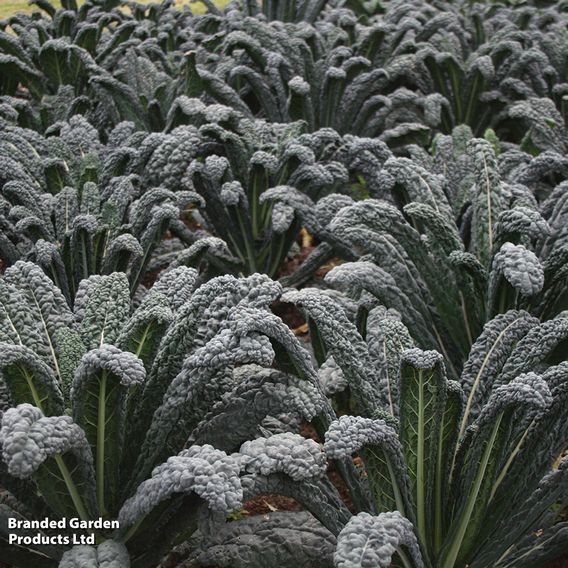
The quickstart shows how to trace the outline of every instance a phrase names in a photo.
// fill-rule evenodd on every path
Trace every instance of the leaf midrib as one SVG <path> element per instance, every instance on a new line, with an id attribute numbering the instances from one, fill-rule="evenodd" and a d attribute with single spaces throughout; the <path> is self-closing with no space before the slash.
<path id="1" fill-rule="evenodd" d="M 462 424 L 461 422 L 458 438 L 459 440 L 463 435 L 473 403 L 473 398 L 479 386 L 483 373 L 489 362 L 491 356 L 503 338 L 506 333 L 518 320 L 518 318 L 516 318 L 500 332 L 487 353 L 477 374 L 468 398 L 462 419 Z"/>
<path id="2" fill-rule="evenodd" d="M 427 543 L 426 536 L 425 507 L 425 501 L 424 486 L 425 482 L 424 475 L 424 453 L 425 435 L 424 412 L 424 374 L 421 369 L 418 373 L 418 424 L 416 456 L 417 456 L 417 471 L 416 475 L 417 493 L 417 506 L 418 530 L 423 543 Z"/>
<path id="3" fill-rule="evenodd" d="M 69 470 L 63 459 L 62 454 L 58 453 L 53 455 L 55 461 L 62 475 L 62 478 L 67 488 L 68 492 L 79 515 L 82 520 L 88 520 L 89 516 L 85 509 L 75 483 Z M 33 383 L 33 380 L 31 375 L 25 367 L 22 367 L 23 372 L 31 392 L 36 407 L 44 414 L 44 409 L 41 400 Z"/>
<path id="4" fill-rule="evenodd" d="M 106 390 L 108 377 L 107 372 L 103 370 L 101 374 L 99 385 L 97 424 L 96 470 L 97 486 L 97 494 L 100 512 L 104 517 L 107 513 L 105 503 L 105 449 L 106 427 Z"/>
<path id="5" fill-rule="evenodd" d="M 60 379 L 60 372 L 55 351 L 47 326 L 44 316 L 38 301 L 35 294 L 33 290 L 28 285 L 28 288 L 39 313 L 41 321 L 45 334 L 52 357 L 57 377 Z"/>

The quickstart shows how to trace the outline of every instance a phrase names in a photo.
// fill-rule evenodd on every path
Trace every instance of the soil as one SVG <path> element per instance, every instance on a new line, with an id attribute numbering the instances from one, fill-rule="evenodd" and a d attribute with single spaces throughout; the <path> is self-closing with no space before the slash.
<path id="1" fill-rule="evenodd" d="M 276 511 L 298 511 L 304 509 L 297 501 L 292 498 L 276 495 L 262 495 L 254 498 L 244 503 L 244 510 L 248 516 L 261 515 Z"/>
<path id="2" fill-rule="evenodd" d="M 280 301 L 276 301 L 271 305 L 271 309 L 275 315 L 279 316 L 283 321 L 294 333 L 305 325 L 306 325 L 306 321 L 302 313 L 294 304 Z"/>
<path id="3" fill-rule="evenodd" d="M 568 555 L 566 555 L 566 556 L 546 565 L 544 568 L 568 568 Z"/>
<path id="4" fill-rule="evenodd" d="M 309 340 L 308 325 L 302 313 L 294 304 L 280 301 L 276 301 L 270 306 L 273 313 L 281 318 L 285 324 L 289 327 L 297 338 L 301 341 L 307 343 Z"/>

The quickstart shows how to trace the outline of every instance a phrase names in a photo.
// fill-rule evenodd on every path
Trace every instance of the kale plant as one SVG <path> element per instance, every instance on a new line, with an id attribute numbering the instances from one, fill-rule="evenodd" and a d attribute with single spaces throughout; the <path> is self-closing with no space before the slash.
<path id="1" fill-rule="evenodd" d="M 489 7 L 479 3 L 468 7 L 447 3 L 434 6 L 420 0 L 410 3 L 394 2 L 383 18 L 403 37 L 402 43 L 413 60 L 407 80 L 425 93 L 437 93 L 443 97 L 441 127 L 447 134 L 458 124 L 468 124 L 479 137 L 489 127 L 495 128 L 501 138 L 513 141 L 519 136 L 519 130 L 514 121 L 509 120 L 508 110 L 515 102 L 537 97 L 548 97 L 560 103 L 566 88 L 564 72 L 568 54 L 563 45 L 564 32 L 560 30 L 566 17 L 553 8 L 524 8 L 512 10 L 503 6 Z M 552 37 L 556 37 L 556 45 L 551 44 Z"/>
<path id="2" fill-rule="evenodd" d="M 542 176 L 547 163 L 562 178 L 567 174 L 565 158 L 550 151 L 534 158 L 517 150 L 503 153 L 497 160 L 492 144 L 486 140 L 472 138 L 466 129 L 457 129 L 453 137 L 439 139 L 435 158 L 416 152 L 423 163 L 405 157 L 388 159 L 383 165 L 384 198 L 361 201 L 340 209 L 327 226 L 337 240 L 359 249 L 363 254 L 357 262 L 339 265 L 326 275 L 326 282 L 345 291 L 354 299 L 363 301 L 359 319 L 364 322 L 368 308 L 377 302 L 397 310 L 414 338 L 424 348 L 440 350 L 446 357 L 452 379 L 458 377 L 472 345 L 489 319 L 510 309 L 525 309 L 542 319 L 550 319 L 567 308 L 565 258 L 564 202 L 565 182 L 558 184 Z"/>
<path id="3" fill-rule="evenodd" d="M 200 16 L 169 1 L 146 4 L 121 0 L 63 0 L 59 9 L 46 0 L 31 1 L 42 13 L 14 15 L 0 23 L 0 554 L 12 566 L 153 568 L 157 566 L 250 568 L 277 565 L 310 568 L 412 567 L 417 568 L 531 568 L 553 560 L 566 544 L 567 457 L 559 458 L 568 445 L 568 216 L 567 41 L 565 4 L 331 0 L 233 1 L 222 10 L 209 0 Z M 32 520 L 44 517 L 119 520 L 119 528 L 97 529 L 94 546 L 8 544 L 7 519 Z M 246 518 L 247 506 L 275 494 L 293 500 L 304 509 Z"/>
<path id="4" fill-rule="evenodd" d="M 340 133 L 352 133 L 367 136 L 383 135 L 395 145 L 409 139 L 422 142 L 439 122 L 441 97 L 437 94 L 425 96 L 417 90 L 409 90 L 400 79 L 405 65 L 389 55 L 397 49 L 378 25 L 359 30 L 355 15 L 348 10 L 331 10 L 320 24 L 299 24 L 286 28 L 254 18 L 243 18 L 239 12 L 229 12 L 236 16 L 218 31 L 219 39 L 212 45 L 221 55 L 208 53 L 209 44 L 196 48 L 193 74 L 204 95 L 249 115 L 260 114 L 273 122 L 304 120 L 311 131 L 330 126 Z"/>
<path id="5" fill-rule="evenodd" d="M 311 130 L 332 126 L 336 131 L 385 137 L 395 144 L 411 140 L 427 145 L 431 130 L 443 129 L 447 134 L 458 124 L 466 123 L 480 136 L 490 126 L 504 139 L 517 141 L 523 132 L 509 115 L 509 107 L 532 98 L 549 98 L 561 113 L 565 113 L 566 80 L 565 18 L 561 10 L 546 8 L 515 10 L 502 6 L 485 8 L 480 5 L 466 6 L 443 3 L 432 4 L 418 0 L 414 2 L 390 2 L 383 13 L 361 20 L 348 8 L 327 7 L 316 21 L 294 23 L 284 28 L 271 19 L 294 20 L 294 2 L 284 2 L 263 4 L 264 15 L 250 2 L 241 11 L 230 7 L 226 13 L 232 18 L 216 19 L 215 39 L 210 42 L 196 42 L 191 55 L 194 96 L 198 93 L 246 113 L 261 114 L 273 122 L 304 119 Z"/>
<path id="6" fill-rule="evenodd" d="M 353 517 L 339 535 L 335 561 L 337 566 L 362 566 L 373 558 L 377 566 L 396 565 L 395 557 L 406 566 L 534 566 L 561 553 L 566 522 L 556 524 L 556 506 L 566 498 L 566 459 L 553 469 L 554 462 L 567 443 L 564 411 L 566 362 L 546 368 L 540 367 L 552 350 L 547 344 L 543 355 L 538 341 L 556 343 L 566 324 L 566 318 L 559 318 L 540 325 L 536 322 L 511 351 L 495 335 L 501 323 L 500 316 L 487 325 L 483 336 L 474 346 L 468 363 L 459 383 L 445 379 L 443 359 L 437 352 L 414 350 L 403 351 L 398 382 L 398 421 L 344 416 L 334 423 L 327 432 L 325 447 L 328 457 L 343 457 L 356 452 L 362 457 L 375 508 Z M 505 343 L 511 339 L 504 330 Z M 528 369 L 543 369 L 539 374 Z"/>
<path id="7" fill-rule="evenodd" d="M 236 262 L 221 262 L 217 269 L 226 272 L 241 271 L 245 273 L 262 272 L 272 276 L 277 275 L 303 227 L 315 237 L 328 242 L 302 270 L 299 279 L 304 279 L 339 250 L 347 258 L 355 258 L 352 252 L 325 229 L 333 214 L 344 205 L 351 203 L 355 187 L 361 199 L 375 186 L 377 169 L 392 155 L 384 142 L 350 135 L 340 136 L 336 131 L 326 128 L 308 134 L 302 121 L 279 124 L 246 118 L 228 106 L 207 105 L 194 98 L 180 97 L 170 112 L 171 122 L 176 125 L 169 133 L 149 135 L 140 148 L 142 185 L 150 187 L 158 183 L 173 191 L 180 189 L 199 195 L 203 201 L 197 203 L 196 224 L 183 227 L 177 221 L 171 228 L 176 238 L 188 247 L 205 234 L 224 239 Z"/>
<path id="8" fill-rule="evenodd" d="M 284 0 L 280 1 L 270 0 L 262 2 L 258 2 L 258 0 L 246 0 L 243 4 L 243 14 L 247 16 L 256 16 L 262 13 L 268 20 L 279 20 L 285 22 L 299 22 L 304 21 L 310 23 L 314 23 L 322 10 L 328 2 L 328 0 L 316 0 L 314 3 L 307 0 Z"/>
<path id="9" fill-rule="evenodd" d="M 311 342 L 319 366 L 318 377 L 324 393 L 336 399 L 341 392 L 350 392 L 353 413 L 333 421 L 323 436 L 325 454 L 330 463 L 358 455 L 359 481 L 348 485 L 354 513 L 348 510 L 324 476 L 298 481 L 293 487 L 273 475 L 270 463 L 291 465 L 290 451 L 270 453 L 273 461 L 258 460 L 253 495 L 278 493 L 293 497 L 338 539 L 333 565 L 352 568 L 368 565 L 421 567 L 494 566 L 538 566 L 562 553 L 567 524 L 557 514 L 566 504 L 566 460 L 556 461 L 568 442 L 566 423 L 566 345 L 568 330 L 566 313 L 542 324 L 526 312 L 511 310 L 490 320 L 473 346 L 459 381 L 447 379 L 443 355 L 414 347 L 409 333 L 395 312 L 374 306 L 365 323 L 364 337 L 356 331 L 354 306 L 345 298 L 315 289 L 287 292 L 282 299 L 297 304 L 309 321 Z M 263 552 L 255 542 L 230 545 L 251 532 L 254 521 L 205 528 L 199 546 L 190 556 L 197 566 L 209 566 L 212 558 L 224 566 L 263 566 Z M 294 522 L 296 513 L 274 517 L 264 544 L 283 553 L 286 547 L 277 544 Z M 260 438 L 244 446 L 248 448 L 268 446 L 272 438 Z M 309 566 L 311 538 L 306 538 L 307 550 L 303 565 Z M 302 458 L 305 467 L 318 457 Z M 322 545 L 326 550 L 330 539 L 321 536 Z"/>
<path id="10" fill-rule="evenodd" d="M 251 496 L 263 491 L 263 486 L 256 487 L 256 472 L 278 473 L 282 486 L 324 476 L 326 462 L 317 444 L 294 433 L 302 420 L 318 420 L 321 432 L 336 416 L 322 393 L 308 356 L 290 330 L 266 308 L 281 295 L 281 287 L 262 274 L 240 279 L 224 275 L 199 286 L 196 270 L 182 266 L 165 272 L 134 310 L 131 305 L 129 285 L 124 273 L 91 277 L 81 282 L 72 312 L 61 292 L 36 265 L 20 261 L 8 269 L 0 282 L 2 329 L 1 385 L 3 414 L 0 442 L 2 449 L 2 485 L 10 492 L 2 494 L 2 515 L 31 519 L 39 516 L 119 519 L 120 529 L 97 533 L 103 549 L 96 550 L 10 546 L 6 549 L 16 565 L 26 566 L 38 559 L 53 567 L 63 554 L 63 563 L 101 553 L 111 545 L 134 566 L 155 566 L 182 533 L 186 537 L 199 525 L 203 501 L 219 521 L 242 505 L 243 494 Z M 342 501 L 333 491 L 326 506 L 331 510 Z M 299 457 L 290 463 L 286 457 L 291 448 Z M 348 480 L 352 465 L 346 459 L 343 466 Z M 268 439 L 246 442 L 266 433 Z"/>
<path id="11" fill-rule="evenodd" d="M 136 146 L 145 137 L 144 133 L 135 132 L 132 124 L 122 124 L 115 130 L 106 146 L 101 143 L 94 127 L 78 114 L 68 122 L 57 123 L 50 128 L 46 138 L 28 129 L 7 125 L 2 128 L 1 147 L 6 151 L 0 159 L 1 174 L 0 257 L 5 263 L 11 264 L 22 258 L 36 261 L 61 289 L 71 307 L 81 280 L 93 274 L 107 274 L 117 270 L 127 272 L 134 293 L 144 278 L 151 256 L 172 223 L 179 220 L 182 211 L 189 205 L 200 201 L 199 196 L 185 192 L 173 193 L 162 187 L 143 187 L 139 176 L 132 173 L 138 169 L 139 152 Z"/>
<path id="12" fill-rule="evenodd" d="M 76 114 L 84 114 L 101 131 L 108 131 L 121 120 L 132 120 L 142 129 L 163 129 L 162 111 L 171 104 L 177 93 L 177 82 L 181 90 L 186 82 L 173 77 L 184 60 L 180 47 L 188 41 L 193 31 L 191 11 L 173 9 L 171 1 L 148 5 L 116 0 L 88 0 L 80 5 L 74 0 L 66 0 L 59 10 L 47 0 L 33 2 L 44 12 L 31 15 L 17 14 L 0 23 L 1 68 L 0 90 L 2 115 L 15 115 L 20 125 L 42 130 L 58 120 L 65 120 Z"/>

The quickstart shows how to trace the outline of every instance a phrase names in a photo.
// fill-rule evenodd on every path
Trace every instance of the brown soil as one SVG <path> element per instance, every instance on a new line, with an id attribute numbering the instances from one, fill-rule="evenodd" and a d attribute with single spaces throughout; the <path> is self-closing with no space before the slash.
<path id="1" fill-rule="evenodd" d="M 297 501 L 292 498 L 286 497 L 279 495 L 262 495 L 254 498 L 246 502 L 243 507 L 246 514 L 251 516 L 267 514 L 276 511 L 298 511 L 304 509 Z"/>
<path id="2" fill-rule="evenodd" d="M 319 437 L 315 429 L 312 424 L 307 422 L 303 422 L 300 428 L 299 432 L 304 438 L 311 439 L 321 444 L 324 443 Z"/>
<path id="3" fill-rule="evenodd" d="M 568 555 L 563 558 L 558 559 L 555 561 L 546 565 L 544 568 L 568 568 Z"/>
<path id="4" fill-rule="evenodd" d="M 184 211 L 182 216 L 182 220 L 186 227 L 193 231 L 199 230 L 203 228 L 201 224 L 195 220 L 191 211 L 196 207 L 190 207 Z"/>
<path id="5" fill-rule="evenodd" d="M 142 280 L 142 285 L 146 287 L 148 289 L 152 287 L 158 278 L 162 271 L 161 268 L 160 270 L 156 270 L 151 272 L 146 272 L 143 279 Z"/>
<path id="6" fill-rule="evenodd" d="M 301 311 L 292 303 L 284 302 L 278 300 L 271 305 L 271 309 L 274 314 L 280 317 L 283 321 L 290 329 L 294 330 L 299 328 L 306 324 L 306 321 Z"/>

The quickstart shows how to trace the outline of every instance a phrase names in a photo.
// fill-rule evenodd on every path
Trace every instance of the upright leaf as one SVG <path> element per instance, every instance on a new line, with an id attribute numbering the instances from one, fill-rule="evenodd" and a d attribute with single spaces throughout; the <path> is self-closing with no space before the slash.
<path id="1" fill-rule="evenodd" d="M 489 142 L 481 139 L 473 139 L 467 146 L 472 159 L 475 175 L 474 198 L 473 205 L 474 209 L 472 225 L 473 251 L 484 266 L 488 269 L 492 257 L 495 238 L 495 229 L 500 214 L 506 206 L 503 187 L 501 181 L 493 148 Z"/>
<path id="2" fill-rule="evenodd" d="M 2 456 L 10 474 L 23 479 L 33 476 L 44 498 L 52 509 L 61 517 L 79 517 L 83 520 L 87 520 L 95 514 L 94 503 L 94 474 L 92 466 L 92 455 L 83 430 L 68 416 L 44 417 L 40 409 L 28 404 L 22 404 L 6 411 L 2 418 L 2 426 L 0 432 L 0 443 L 2 447 Z"/>
<path id="3" fill-rule="evenodd" d="M 22 345 L 13 345 L 5 343 L 0 343 L 0 378 L 7 388 L 13 405 L 25 403 L 33 404 L 42 410 L 47 416 L 63 414 L 64 409 L 63 395 L 51 368 L 47 365 L 30 349 Z"/>
<path id="4" fill-rule="evenodd" d="M 99 347 L 104 343 L 114 343 L 121 333 L 129 315 L 130 307 L 130 290 L 126 276 L 122 273 L 114 273 L 108 276 L 101 276 L 88 296 L 80 329 L 82 341 L 87 349 L 94 349 Z"/>
<path id="5" fill-rule="evenodd" d="M 119 466 L 124 438 L 126 398 L 129 389 L 142 383 L 145 377 L 145 371 L 141 360 L 131 353 L 124 352 L 113 346 L 104 344 L 100 348 L 90 351 L 84 355 L 78 368 L 71 389 L 71 398 L 74 419 L 83 429 L 95 459 L 98 504 L 101 515 L 115 514 L 119 495 Z"/>
<path id="6" fill-rule="evenodd" d="M 411 349 L 403 353 L 401 364 L 400 389 L 400 439 L 404 450 L 412 491 L 416 505 L 417 527 L 422 542 L 428 550 L 431 546 L 429 529 L 434 523 L 432 507 L 433 503 L 438 448 L 442 418 L 445 406 L 447 383 L 442 355 L 434 351 L 422 351 L 418 349 Z"/>

